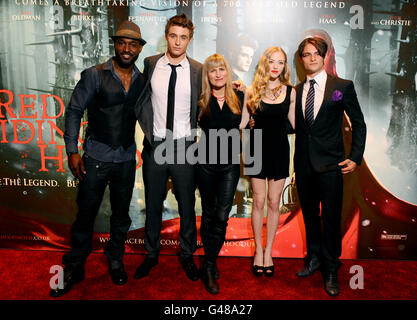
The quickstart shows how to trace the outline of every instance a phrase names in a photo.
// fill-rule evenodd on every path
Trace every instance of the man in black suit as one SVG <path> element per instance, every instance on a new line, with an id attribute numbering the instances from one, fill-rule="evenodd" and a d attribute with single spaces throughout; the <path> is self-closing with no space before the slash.
<path id="1" fill-rule="evenodd" d="M 332 296 L 336 296 L 340 291 L 337 279 L 337 271 L 341 264 L 340 260 L 342 239 L 341 232 L 341 219 L 343 188 L 343 175 L 354 171 L 357 166 L 361 163 L 364 151 L 366 135 L 366 126 L 364 120 L 352 81 L 336 78 L 327 74 L 324 69 L 324 60 L 327 50 L 327 43 L 319 37 L 307 38 L 300 43 L 298 53 L 308 78 L 296 87 L 297 96 L 296 109 L 296 137 L 294 163 L 296 175 L 296 180 L 306 231 L 307 254 L 303 268 L 296 275 L 302 277 L 310 276 L 315 271 L 322 267 L 325 286 L 325 291 Z M 352 141 L 350 153 L 346 156 L 343 140 L 343 133 L 342 122 L 345 111 L 349 118 L 352 128 Z M 322 208 L 320 218 L 320 203 Z"/>
<path id="2" fill-rule="evenodd" d="M 198 279 L 198 271 L 193 261 L 192 256 L 196 249 L 196 221 L 194 208 L 195 202 L 195 191 L 194 166 L 186 161 L 185 164 L 175 163 L 161 163 L 157 152 L 163 143 L 168 144 L 173 140 L 175 158 L 185 150 L 179 146 L 184 144 L 186 148 L 194 142 L 190 137 L 197 124 L 197 116 L 198 110 L 197 103 L 201 93 L 201 64 L 186 56 L 186 49 L 192 39 L 194 30 L 193 23 L 184 13 L 170 18 L 165 27 L 165 37 L 167 41 L 167 53 L 149 57 L 144 60 L 144 74 L 147 78 L 147 82 L 144 92 L 138 100 L 135 110 L 137 117 L 145 136 L 142 154 L 146 209 L 145 232 L 145 247 L 148 253 L 142 264 L 138 267 L 134 276 L 137 279 L 147 276 L 153 266 L 158 264 L 161 234 L 163 202 L 166 196 L 166 187 L 169 176 L 171 177 L 175 196 L 178 202 L 180 221 L 180 259 L 184 270 L 188 278 L 194 281 Z"/>

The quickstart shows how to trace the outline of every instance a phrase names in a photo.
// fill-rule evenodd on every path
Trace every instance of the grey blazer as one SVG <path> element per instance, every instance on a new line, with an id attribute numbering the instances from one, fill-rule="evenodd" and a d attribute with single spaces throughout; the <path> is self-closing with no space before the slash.
<path id="1" fill-rule="evenodd" d="M 151 56 L 144 59 L 144 69 L 143 73 L 147 80 L 143 91 L 136 102 L 135 109 L 135 114 L 147 140 L 152 147 L 153 135 L 153 111 L 151 97 L 152 90 L 150 82 L 157 62 L 164 54 L 158 54 L 160 55 Z M 198 108 L 197 103 L 200 97 L 202 85 L 202 64 L 188 57 L 190 65 L 191 102 L 190 118 L 191 124 L 191 130 L 197 127 Z"/>

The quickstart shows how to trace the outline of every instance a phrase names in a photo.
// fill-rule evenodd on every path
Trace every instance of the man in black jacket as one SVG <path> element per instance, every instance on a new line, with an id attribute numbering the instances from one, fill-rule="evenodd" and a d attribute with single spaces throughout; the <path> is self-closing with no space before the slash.
<path id="1" fill-rule="evenodd" d="M 173 146 L 172 154 L 177 159 L 181 158 L 180 154 L 185 155 L 186 149 L 193 143 L 192 132 L 197 126 L 197 117 L 199 109 L 197 105 L 201 92 L 201 64 L 187 56 L 186 50 L 193 37 L 194 29 L 192 21 L 183 13 L 170 18 L 165 27 L 165 37 L 167 41 L 167 53 L 145 58 L 144 63 L 144 75 L 147 79 L 147 84 L 135 107 L 135 112 L 145 136 L 144 141 L 144 147 L 142 152 L 146 210 L 145 231 L 145 246 L 147 253 L 145 260 L 140 264 L 135 273 L 134 278 L 139 279 L 145 277 L 158 263 L 160 248 L 163 203 L 167 193 L 166 186 L 169 177 L 171 177 L 180 215 L 180 258 L 182 266 L 188 278 L 194 281 L 198 279 L 198 270 L 193 260 L 197 239 L 196 220 L 194 208 L 195 204 L 195 188 L 194 165 L 187 162 L 183 163 L 158 161 L 158 149 L 171 142 Z"/>
<path id="2" fill-rule="evenodd" d="M 93 226 L 106 188 L 109 184 L 112 213 L 110 231 L 110 239 L 105 249 L 105 253 L 108 259 L 109 271 L 112 280 L 117 286 L 127 282 L 127 276 L 122 261 L 125 249 L 125 242 L 131 223 L 129 208 L 134 185 L 136 164 L 136 146 L 134 138 L 136 119 L 133 108 L 145 85 L 145 79 L 134 64 L 146 41 L 142 39 L 140 29 L 135 23 L 124 21 L 114 36 L 115 56 L 103 64 L 92 67 L 83 71 L 80 79 L 75 88 L 65 114 L 65 140 L 69 166 L 74 176 L 80 180 L 77 198 L 78 210 L 76 219 L 71 228 L 71 251 L 63 256 L 64 272 L 64 288 L 51 289 L 50 296 L 55 297 L 63 295 L 71 289 L 72 285 L 84 279 L 84 264 L 92 249 Z M 86 109 L 88 114 L 88 124 L 83 157 L 79 155 L 77 146 L 81 120 Z"/>
<path id="3" fill-rule="evenodd" d="M 304 266 L 296 275 L 302 277 L 309 276 L 315 271 L 322 267 L 325 285 L 325 291 L 332 296 L 337 295 L 340 291 L 337 279 L 337 272 L 340 265 L 341 246 L 342 242 L 341 231 L 341 219 L 343 188 L 343 175 L 352 172 L 361 163 L 364 151 L 366 135 L 366 126 L 364 120 L 352 81 L 336 78 L 328 75 L 324 69 L 324 60 L 327 50 L 327 43 L 320 38 L 307 38 L 300 43 L 298 53 L 307 75 L 307 79 L 296 87 L 297 96 L 296 109 L 296 137 L 294 163 L 296 175 L 296 181 L 306 229 L 307 253 Z M 342 132 L 342 122 L 345 111 L 349 118 L 352 128 L 352 141 L 350 153 L 346 158 Z M 320 218 L 320 203 L 321 205 L 321 221 Z"/>

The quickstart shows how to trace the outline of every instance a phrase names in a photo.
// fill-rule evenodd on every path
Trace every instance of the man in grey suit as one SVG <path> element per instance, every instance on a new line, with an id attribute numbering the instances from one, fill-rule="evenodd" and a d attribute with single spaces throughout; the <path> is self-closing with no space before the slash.
<path id="1" fill-rule="evenodd" d="M 139 98 L 135 108 L 135 112 L 145 136 L 142 154 L 146 209 L 145 230 L 145 247 L 148 255 L 135 272 L 135 280 L 147 276 L 152 268 L 157 265 L 160 248 L 163 203 L 166 196 L 166 183 L 171 176 L 174 191 L 178 204 L 180 219 L 180 259 L 184 270 L 188 278 L 194 281 L 198 279 L 198 271 L 193 261 L 192 256 L 196 249 L 196 221 L 194 208 L 195 202 L 195 189 L 194 166 L 186 162 L 184 164 L 167 162 L 161 163 L 157 151 L 163 142 L 167 145 L 173 140 L 173 154 L 176 159 L 181 158 L 178 153 L 186 151 L 181 146 L 187 147 L 193 143 L 192 130 L 196 128 L 198 111 L 197 103 L 201 93 L 201 64 L 186 56 L 186 49 L 193 36 L 194 27 L 192 21 L 184 14 L 180 14 L 169 19 L 165 28 L 165 37 L 167 41 L 167 53 L 149 57 L 144 60 L 144 74 L 147 80 L 144 92 Z"/>

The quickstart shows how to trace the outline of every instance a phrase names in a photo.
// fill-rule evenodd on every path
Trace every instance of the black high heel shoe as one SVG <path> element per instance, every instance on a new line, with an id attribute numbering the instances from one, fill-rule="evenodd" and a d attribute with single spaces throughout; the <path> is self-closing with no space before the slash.
<path id="1" fill-rule="evenodd" d="M 264 267 L 262 266 L 252 265 L 252 271 L 255 276 L 260 277 L 263 275 L 264 271 Z"/>
<path id="2" fill-rule="evenodd" d="M 263 267 L 263 273 L 266 275 L 264 276 L 271 277 L 274 275 L 274 265 L 271 266 Z"/>

